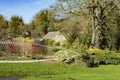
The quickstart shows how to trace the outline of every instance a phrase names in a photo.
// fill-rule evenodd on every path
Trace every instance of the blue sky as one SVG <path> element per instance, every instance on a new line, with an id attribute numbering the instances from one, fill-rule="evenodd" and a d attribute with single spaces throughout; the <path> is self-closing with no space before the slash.
<path id="1" fill-rule="evenodd" d="M 18 16 L 22 17 L 25 23 L 29 23 L 33 18 L 36 14 L 38 12 L 43 9 L 45 9 L 49 8 L 50 5 L 54 4 L 56 0 L 0 0 L 0 14 L 2 14 L 8 21 L 11 17 L 12 16 Z"/>

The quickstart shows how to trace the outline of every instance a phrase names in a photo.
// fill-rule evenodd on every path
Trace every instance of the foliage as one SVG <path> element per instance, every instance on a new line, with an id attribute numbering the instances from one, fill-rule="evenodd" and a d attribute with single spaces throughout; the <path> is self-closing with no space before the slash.
<path id="1" fill-rule="evenodd" d="M 68 40 L 72 43 L 77 38 L 83 39 L 83 41 L 85 41 L 84 39 L 88 38 L 88 36 L 90 41 L 89 41 L 91 45 L 89 45 L 87 46 L 95 47 L 103 49 L 108 48 L 110 49 L 115 48 L 119 49 L 118 44 L 119 44 L 118 39 L 119 41 L 119 37 L 115 37 L 118 36 L 119 30 L 119 11 L 116 10 L 119 10 L 119 1 L 107 0 L 58 0 L 56 4 L 52 6 L 52 9 L 55 10 L 56 15 L 57 19 L 59 19 L 63 20 L 59 26 L 61 26 L 60 30 L 65 34 Z M 114 30 L 113 28 L 114 26 Z"/>
<path id="2" fill-rule="evenodd" d="M 35 30 L 31 30 L 33 33 L 34 34 L 42 34 L 43 35 L 47 33 L 48 31 L 53 30 L 54 30 L 54 23 L 53 25 L 54 17 L 54 12 L 51 10 L 42 10 L 38 13 L 37 13 L 34 19 L 29 26 L 31 27 L 31 29 L 33 28 Z"/>
<path id="3" fill-rule="evenodd" d="M 106 1 L 102 0 L 92 0 L 88 1 L 88 2 L 90 13 L 92 16 L 92 35 L 91 46 L 97 48 L 105 49 L 107 46 L 107 48 L 111 48 L 111 45 L 112 47 L 115 41 L 116 41 L 113 35 L 115 35 L 118 28 L 117 25 L 116 21 L 119 15 L 117 14 L 119 14 L 117 10 L 119 7 L 118 8 L 119 3 L 118 5 L 117 1 L 107 0 Z M 114 31 L 113 29 L 114 26 Z"/>
<path id="4" fill-rule="evenodd" d="M 120 29 L 120 20 L 119 18 L 120 14 L 118 10 L 119 10 L 119 6 L 120 2 L 119 0 L 112 1 L 114 0 L 57 0 L 57 2 L 51 6 L 52 7 L 48 10 L 49 9 L 42 10 L 36 14 L 33 20 L 28 24 L 24 24 L 24 23 L 21 17 L 17 16 L 12 16 L 9 22 L 1 15 L 0 16 L 0 29 L 1 33 L 0 32 L 0 38 L 4 38 L 6 35 L 7 34 L 11 35 L 14 37 L 20 35 L 21 35 L 27 30 L 29 30 L 32 34 L 33 37 L 38 36 L 42 37 L 43 36 L 49 31 L 61 31 L 65 36 L 68 41 L 66 44 L 67 49 L 68 48 L 75 47 L 80 47 L 75 44 L 74 46 L 74 43 L 76 43 L 76 39 L 78 39 L 79 45 L 83 45 L 88 48 L 89 47 L 96 47 L 102 49 L 108 48 L 111 50 L 115 49 L 115 50 L 119 51 L 119 45 L 120 35 L 119 37 Z M 2 35 L 4 36 L 1 37 L 1 35 Z M 55 45 L 57 44 L 55 43 L 54 43 Z"/>
<path id="5" fill-rule="evenodd" d="M 8 24 L 9 24 L 7 20 L 1 15 L 0 16 L 0 40 L 4 40 L 8 39 L 9 33 L 8 27 L 9 28 Z"/>
<path id="6" fill-rule="evenodd" d="M 9 54 L 3 51 L 0 51 L 0 57 L 5 56 L 6 56 L 8 55 Z"/>
<path id="7" fill-rule="evenodd" d="M 120 62 L 120 54 L 113 51 L 104 50 L 96 49 L 90 49 L 88 50 L 87 51 L 88 55 L 90 55 L 94 54 L 94 63 L 103 64 L 119 64 Z"/>
<path id="8" fill-rule="evenodd" d="M 65 48 L 70 48 L 71 46 L 71 45 L 70 41 L 66 41 L 64 45 Z"/>
<path id="9" fill-rule="evenodd" d="M 29 59 L 38 60 L 43 58 L 43 55 L 35 53 L 33 54 L 26 54 L 25 57 L 27 57 Z"/>
<path id="10" fill-rule="evenodd" d="M 61 50 L 55 53 L 55 57 L 56 57 L 61 61 L 68 63 L 72 63 L 76 61 L 80 55 L 77 53 L 71 50 Z"/>
<path id="11" fill-rule="evenodd" d="M 53 44 L 51 45 L 56 46 L 60 46 L 60 43 L 58 42 L 53 42 Z"/>
<path id="12" fill-rule="evenodd" d="M 100 64 L 114 64 L 112 65 L 120 64 L 120 54 L 118 53 L 113 52 L 109 52 L 104 55 L 97 54 L 95 57 L 95 61 L 99 63 Z"/>
<path id="13" fill-rule="evenodd" d="M 81 58 L 80 63 L 82 66 L 93 67 L 99 66 L 95 63 L 94 59 L 94 55 L 92 54 L 93 55 L 87 54 L 83 54 Z"/>
<path id="14" fill-rule="evenodd" d="M 97 49 L 90 49 L 90 47 L 87 51 L 88 54 L 94 54 L 92 53 L 97 54 L 99 54 L 104 55 L 107 51 L 99 49 L 95 48 Z"/>
<path id="15" fill-rule="evenodd" d="M 119 64 L 120 62 L 119 54 L 114 52 L 109 51 L 104 49 L 114 50 L 119 51 L 120 47 L 120 34 L 119 36 L 120 30 L 120 16 L 119 7 L 120 1 L 118 0 L 112 1 L 114 0 L 57 0 L 56 4 L 55 4 L 48 10 L 42 10 L 38 13 L 37 13 L 32 21 L 32 22 L 27 25 L 25 25 L 21 17 L 17 16 L 12 16 L 10 20 L 10 22 L 6 20 L 5 19 L 1 14 L 0 17 L 0 39 L 7 40 L 3 37 L 8 36 L 11 34 L 13 37 L 24 34 L 24 31 L 28 30 L 31 32 L 33 36 L 38 36 L 42 37 L 44 35 L 49 31 L 60 31 L 64 34 L 67 39 L 66 43 L 61 46 L 65 48 L 72 50 L 66 50 L 55 48 L 50 49 L 51 52 L 48 54 L 54 53 L 59 57 L 61 61 L 70 62 L 76 60 L 76 55 L 78 59 L 82 57 L 80 56 L 87 52 L 89 57 L 90 59 L 87 61 L 87 64 L 92 64 L 96 63 L 103 64 Z M 59 46 L 60 44 L 50 40 L 48 40 L 48 45 L 54 46 Z M 20 40 L 24 40 L 19 42 L 24 42 L 31 43 L 34 41 L 29 39 L 31 38 L 26 38 Z M 36 49 L 35 45 L 33 45 L 28 48 L 30 48 L 33 53 L 35 53 Z M 37 59 L 41 56 L 32 54 L 33 55 L 27 55 L 31 58 L 37 58 Z M 22 53 L 29 53 L 29 51 L 25 50 L 25 49 L 29 47 L 21 46 L 24 47 L 24 52 Z M 94 52 L 95 56 L 93 61 L 90 57 Z M 12 52 L 14 49 L 13 48 L 9 49 Z M 88 49 L 89 47 L 94 49 Z M 78 55 L 77 53 L 81 54 Z M 97 47 L 98 49 L 95 48 Z M 86 52 L 84 51 L 87 50 Z"/>
<path id="16" fill-rule="evenodd" d="M 47 40 L 47 43 L 48 45 L 52 45 L 54 42 L 54 40 Z"/>
<path id="17" fill-rule="evenodd" d="M 13 53 L 9 53 L 1 52 L 0 55 L 0 60 L 12 60 L 13 61 L 18 60 L 16 61 L 23 60 L 36 60 L 43 59 L 45 57 L 41 54 L 33 53 L 28 53 L 21 56 L 19 55 L 21 54 Z"/>
<path id="18" fill-rule="evenodd" d="M 9 28 L 8 27 L 8 21 L 6 20 L 5 19 L 1 14 L 0 16 L 0 32 L 2 28 L 3 29 Z"/>
<path id="19" fill-rule="evenodd" d="M 62 24 L 60 24 L 61 30 L 60 28 L 61 31 L 65 36 L 70 43 L 72 43 L 77 39 L 79 39 L 79 42 L 82 43 L 83 43 L 83 39 L 85 39 L 86 38 L 85 44 L 86 42 L 87 44 L 87 37 L 88 39 L 90 35 L 89 32 L 90 32 L 88 24 L 89 26 L 89 23 L 90 25 L 89 20 L 88 18 L 83 16 L 84 17 L 78 16 L 74 16 L 72 17 L 71 17 L 67 19 L 60 23 Z"/>
<path id="20" fill-rule="evenodd" d="M 0 57 L 0 60 L 4 61 L 9 60 L 13 61 L 18 60 L 16 61 L 22 60 L 26 60 L 26 59 L 21 57 L 17 55 L 8 55 L 6 56 Z"/>
<path id="21" fill-rule="evenodd" d="M 14 40 L 15 42 L 28 43 L 33 43 L 34 41 L 35 40 L 28 38 L 30 37 L 23 38 L 25 37 L 19 37 Z"/>
<path id="22" fill-rule="evenodd" d="M 47 12 L 48 11 L 44 10 L 42 11 L 36 15 L 35 24 L 37 27 L 36 29 L 38 29 L 40 33 L 41 31 L 44 35 L 45 33 L 45 29 L 47 29 L 46 25 L 47 27 Z"/>
<path id="23" fill-rule="evenodd" d="M 60 43 L 58 42 L 53 41 L 55 40 L 47 40 L 47 44 L 53 46 L 60 46 Z"/>
<path id="24" fill-rule="evenodd" d="M 11 35 L 15 37 L 16 36 L 21 35 L 24 30 L 25 30 L 23 21 L 21 17 L 17 16 L 12 16 L 10 20 L 10 24 L 9 24 L 11 32 Z"/>

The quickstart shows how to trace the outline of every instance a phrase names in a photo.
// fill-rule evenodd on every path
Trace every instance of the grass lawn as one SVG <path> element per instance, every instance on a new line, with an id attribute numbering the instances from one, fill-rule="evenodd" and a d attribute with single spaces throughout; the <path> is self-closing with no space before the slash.
<path id="1" fill-rule="evenodd" d="M 63 63 L 48 63 L 38 62 L 36 63 L 0 63 L 0 77 L 5 76 L 27 75 L 29 75 L 25 78 L 20 79 L 23 80 L 119 80 L 120 76 L 120 65 L 108 65 L 102 66 L 95 68 L 91 68 L 83 67 L 72 65 L 67 65 Z"/>

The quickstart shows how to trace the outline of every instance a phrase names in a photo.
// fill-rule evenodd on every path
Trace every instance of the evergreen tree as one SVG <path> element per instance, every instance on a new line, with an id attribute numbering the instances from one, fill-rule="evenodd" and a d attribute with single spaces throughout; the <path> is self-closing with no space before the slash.
<path id="1" fill-rule="evenodd" d="M 22 18 L 18 16 L 12 16 L 10 20 L 10 24 L 9 24 L 11 32 L 11 35 L 15 37 L 15 36 L 22 35 L 22 33 L 24 29 L 24 24 Z"/>

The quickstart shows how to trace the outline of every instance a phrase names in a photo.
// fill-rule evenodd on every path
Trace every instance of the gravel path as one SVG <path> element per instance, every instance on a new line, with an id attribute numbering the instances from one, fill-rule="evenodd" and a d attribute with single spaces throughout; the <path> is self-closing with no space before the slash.
<path id="1" fill-rule="evenodd" d="M 9 60 L 0 61 L 0 63 L 23 63 L 36 62 L 59 62 L 59 60 L 57 59 L 43 59 L 39 60 L 29 60 L 17 61 L 7 61 Z"/>

